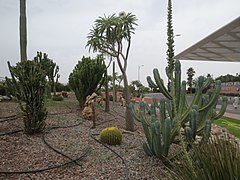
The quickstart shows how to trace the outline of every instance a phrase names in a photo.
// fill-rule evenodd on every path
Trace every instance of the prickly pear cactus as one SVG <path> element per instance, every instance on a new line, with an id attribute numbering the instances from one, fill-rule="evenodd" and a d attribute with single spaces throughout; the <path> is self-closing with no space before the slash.
<path id="1" fill-rule="evenodd" d="M 122 134 L 120 130 L 118 128 L 114 127 L 109 127 L 104 129 L 103 129 L 100 134 L 100 138 L 101 142 L 106 143 L 110 145 L 120 145 L 122 141 Z"/>

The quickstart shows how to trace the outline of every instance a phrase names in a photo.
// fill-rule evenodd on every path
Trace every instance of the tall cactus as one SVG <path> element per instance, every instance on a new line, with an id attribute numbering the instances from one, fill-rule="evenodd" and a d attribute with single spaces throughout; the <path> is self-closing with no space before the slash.
<path id="1" fill-rule="evenodd" d="M 159 104 L 155 101 L 150 107 L 144 102 L 140 102 L 140 116 L 137 115 L 132 104 L 129 107 L 133 117 L 142 123 L 147 138 L 147 142 L 144 146 L 145 151 L 150 155 L 151 154 L 160 157 L 167 156 L 168 149 L 163 151 L 163 144 L 170 144 L 164 147 L 169 148 L 171 143 L 175 140 L 182 128 L 185 129 L 185 138 L 188 143 L 192 143 L 197 135 L 203 136 L 205 142 L 210 134 L 209 124 L 210 126 L 212 121 L 221 117 L 225 112 L 227 105 L 227 98 L 223 96 L 223 103 L 219 112 L 217 114 L 215 109 L 221 88 L 221 84 L 220 81 L 213 82 L 211 78 L 204 79 L 201 75 L 199 78 L 196 87 L 196 92 L 194 95 L 193 99 L 189 104 L 186 100 L 186 81 L 181 81 L 181 63 L 176 59 L 174 73 L 174 80 L 171 84 L 171 88 L 173 91 L 169 92 L 163 83 L 163 81 L 157 69 L 153 70 L 155 82 L 148 75 L 147 80 L 150 87 L 157 89 L 165 96 L 165 99 L 161 99 Z M 154 147 L 154 139 L 158 139 L 158 141 L 163 142 L 158 148 Z M 207 93 L 202 93 L 211 83 L 215 88 L 207 91 Z M 147 109 L 151 115 L 151 124 L 147 119 L 147 115 L 144 113 Z M 160 148 L 161 155 L 160 156 L 154 151 L 159 148 Z M 155 108 L 159 109 L 159 114 L 157 114 Z M 157 138 L 154 136 L 160 136 Z"/>
<path id="2" fill-rule="evenodd" d="M 20 22 L 19 24 L 20 38 L 20 51 L 21 61 L 23 61 L 27 60 L 27 26 L 26 9 L 26 0 L 20 0 L 20 20 L 19 18 Z"/>
<path id="3" fill-rule="evenodd" d="M 80 108 L 83 108 L 84 103 L 87 96 L 93 93 L 96 89 L 101 80 L 106 69 L 106 66 L 104 62 L 103 56 L 99 55 L 94 59 L 89 58 L 91 57 L 84 57 L 81 59 L 83 60 L 78 62 L 73 71 L 70 75 L 69 78 L 69 83 L 72 90 L 74 91 L 78 101 L 79 101 Z"/>
<path id="4" fill-rule="evenodd" d="M 168 45 L 167 55 L 168 65 L 166 69 L 166 74 L 168 78 L 168 83 L 167 88 L 164 84 L 163 80 L 160 75 L 158 69 L 153 69 L 154 81 L 148 75 L 147 80 L 150 88 L 158 90 L 165 96 L 165 99 L 161 99 L 159 105 L 155 102 L 149 107 L 145 103 L 146 109 L 150 112 L 152 121 L 151 124 L 146 115 L 142 109 L 142 104 L 140 108 L 141 110 L 141 115 L 137 116 L 136 112 L 133 105 L 128 106 L 133 117 L 142 123 L 147 140 L 147 143 L 144 144 L 144 148 L 147 154 L 156 156 L 157 157 L 166 157 L 171 143 L 175 141 L 176 137 L 179 138 L 183 151 L 189 163 L 190 167 L 192 167 L 190 158 L 187 153 L 185 139 L 190 145 L 195 139 L 196 135 L 203 135 L 203 142 L 206 142 L 210 134 L 211 126 L 211 122 L 223 115 L 226 109 L 227 103 L 227 98 L 224 96 L 222 107 L 220 111 L 216 113 L 215 109 L 221 88 L 220 80 L 215 82 L 214 89 L 210 90 L 206 93 L 203 92 L 211 83 L 213 86 L 213 81 L 210 77 L 206 79 L 202 76 L 199 77 L 197 82 L 196 89 L 193 100 L 189 104 L 186 100 L 186 81 L 181 81 L 181 65 L 179 61 L 174 59 L 174 38 L 172 22 L 172 5 L 171 0 L 168 0 L 168 41 L 167 45 Z M 157 114 L 155 108 L 159 108 L 160 114 Z M 159 142 L 167 144 L 164 147 Z M 154 146 L 153 142 L 158 139 Z M 183 132 L 185 138 L 181 137 Z M 193 171 L 193 167 L 189 170 Z M 186 131 L 182 131 L 183 128 Z M 158 135 L 158 138 L 154 137 Z M 154 147 L 158 146 L 158 148 Z"/>
<path id="5" fill-rule="evenodd" d="M 31 61 L 27 59 L 26 61 L 22 61 L 18 63 L 15 67 L 10 65 L 10 62 L 8 62 L 8 65 L 12 79 L 12 88 L 14 88 L 14 92 L 16 97 L 19 101 L 20 107 L 23 112 L 24 129 L 27 134 L 31 134 L 38 133 L 43 131 L 45 127 L 45 120 L 47 116 L 47 112 L 44 103 L 45 92 L 46 76 L 45 72 L 40 61 L 36 60 Z"/>
<path id="6" fill-rule="evenodd" d="M 49 59 L 47 54 L 46 53 L 38 52 L 37 51 L 37 56 L 33 59 L 37 59 L 40 60 L 43 65 L 45 71 L 48 78 L 49 82 L 51 86 L 51 90 L 53 93 L 55 97 L 56 93 L 56 82 L 57 84 L 59 77 L 60 79 L 60 74 L 58 73 L 59 71 L 59 67 L 55 62 L 54 63 L 52 59 Z"/>

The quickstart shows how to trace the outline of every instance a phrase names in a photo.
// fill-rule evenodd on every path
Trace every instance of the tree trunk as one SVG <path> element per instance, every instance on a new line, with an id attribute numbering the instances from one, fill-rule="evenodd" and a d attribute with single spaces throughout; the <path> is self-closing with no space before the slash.
<path id="1" fill-rule="evenodd" d="M 116 91 L 115 78 L 116 80 L 115 73 L 115 63 L 113 60 L 113 77 L 112 75 L 113 79 L 113 106 L 115 104 L 116 100 Z"/>
<path id="2" fill-rule="evenodd" d="M 127 108 L 126 109 L 125 115 L 126 123 L 126 130 L 131 131 L 133 132 L 134 130 L 134 120 L 131 115 L 130 112 L 131 111 Z M 130 104 L 130 93 L 128 83 L 127 77 L 125 73 L 123 73 L 124 89 L 124 97 L 126 104 L 127 107 Z"/>
<path id="3" fill-rule="evenodd" d="M 105 72 L 105 79 L 106 77 L 105 82 L 105 112 L 109 112 L 110 111 L 109 102 L 109 95 L 108 86 L 107 73 L 107 69 Z"/>
<path id="4" fill-rule="evenodd" d="M 27 30 L 26 13 L 26 0 L 20 0 L 20 23 L 19 27 L 20 31 L 20 53 L 21 61 L 27 60 Z"/>

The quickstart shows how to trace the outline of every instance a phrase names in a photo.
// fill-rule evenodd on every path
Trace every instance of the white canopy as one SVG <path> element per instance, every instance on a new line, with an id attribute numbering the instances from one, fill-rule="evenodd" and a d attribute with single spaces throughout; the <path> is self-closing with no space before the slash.
<path id="1" fill-rule="evenodd" d="M 176 55 L 175 58 L 181 60 L 190 60 L 211 61 L 225 61 L 240 62 L 240 17 L 239 17 L 234 20 L 213 33 L 195 44 L 182 52 Z"/>

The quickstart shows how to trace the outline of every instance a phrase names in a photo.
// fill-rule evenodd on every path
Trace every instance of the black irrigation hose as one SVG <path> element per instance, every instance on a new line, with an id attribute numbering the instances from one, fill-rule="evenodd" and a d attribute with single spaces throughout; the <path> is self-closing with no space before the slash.
<path id="1" fill-rule="evenodd" d="M 72 113 L 72 110 L 68 112 L 64 112 L 52 113 L 48 113 L 48 115 L 55 115 L 68 114 Z"/>
<path id="2" fill-rule="evenodd" d="M 53 169 L 54 169 L 58 168 L 63 167 L 76 161 L 78 161 L 84 157 L 89 151 L 87 151 L 79 157 L 76 158 L 72 160 L 59 165 L 51 166 L 50 166 L 46 168 L 38 169 L 34 170 L 18 171 L 0 171 L 0 174 L 23 174 L 36 173 L 46 171 Z"/>
<path id="3" fill-rule="evenodd" d="M 90 147 L 85 148 L 85 151 L 81 156 L 74 159 L 73 159 L 70 157 L 57 150 L 51 146 L 50 145 L 50 144 L 46 142 L 44 135 L 43 135 L 42 139 L 45 144 L 54 151 L 71 160 L 67 162 L 62 164 L 53 166 L 48 166 L 50 167 L 40 169 L 23 171 L 0 171 L 0 174 L 25 174 L 36 173 L 58 168 L 63 167 L 67 165 L 73 163 L 75 163 L 80 166 L 82 165 L 77 162 L 78 161 L 84 157 L 89 151 Z M 101 144 L 112 152 L 120 158 L 125 166 L 125 174 L 127 180 L 128 178 L 128 174 L 129 174 L 128 170 L 128 166 L 126 162 L 119 154 L 109 147 L 98 140 L 91 134 L 91 136 L 89 136 L 97 142 Z M 54 126 L 50 128 L 50 130 L 60 128 L 67 128 L 71 127 L 78 126 L 84 122 L 80 122 L 80 123 L 74 125 L 68 126 Z M 11 132 L 0 134 L 0 136 L 20 132 L 23 130 L 17 130 Z M 92 129 L 89 129 L 89 135 L 91 130 Z M 116 117 L 113 113 L 112 115 L 115 117 Z M 59 112 L 58 114 L 60 114 Z"/>
<path id="4" fill-rule="evenodd" d="M 13 115 L 5 117 L 1 117 L 0 120 L 1 118 L 0 123 L 7 121 L 14 120 L 19 118 L 23 116 L 20 114 L 15 114 L 17 115 Z"/>
<path id="5" fill-rule="evenodd" d="M 105 147 L 112 152 L 118 157 L 121 159 L 125 167 L 124 171 L 126 179 L 126 180 L 130 179 L 128 177 L 129 172 L 128 168 L 129 169 L 127 164 L 125 160 L 124 160 L 122 156 L 121 156 L 115 151 L 108 146 L 97 139 L 92 135 L 94 134 L 91 134 L 91 138 L 95 140 L 97 142 Z M 97 135 L 96 133 L 95 135 Z"/>
<path id="6" fill-rule="evenodd" d="M 49 143 L 47 143 L 43 135 L 42 139 L 45 144 L 51 149 L 57 153 L 58 153 L 67 158 L 71 160 L 67 162 L 62 164 L 53 166 L 48 166 L 50 167 L 40 169 L 24 171 L 0 171 L 0 174 L 25 174 L 36 173 L 45 171 L 58 168 L 63 167 L 69 164 L 74 163 L 80 166 L 82 165 L 77 162 L 78 161 L 80 160 L 89 152 L 90 148 L 89 146 L 85 148 L 85 151 L 81 156 L 74 159 L 66 155 L 52 147 Z M 61 126 L 52 128 L 52 129 L 61 128 L 65 128 L 77 126 L 81 124 L 82 124 L 82 122 L 75 125 L 69 126 Z"/>
<path id="7" fill-rule="evenodd" d="M 45 136 L 43 133 L 42 139 L 44 143 L 48 146 L 48 148 L 52 149 L 53 151 L 67 158 L 76 164 L 76 165 L 81 166 L 81 164 L 80 164 L 75 160 L 65 154 L 60 151 L 56 149 L 47 142 L 45 138 Z M 86 152 L 89 151 L 90 148 L 89 147 L 84 149 L 87 149 L 85 150 Z"/>
<path id="8" fill-rule="evenodd" d="M 69 128 L 81 125 L 83 122 L 82 121 L 77 124 L 66 126 L 55 126 L 49 127 L 49 130 L 61 128 Z M 24 131 L 22 130 L 15 130 L 8 132 L 0 133 L 0 137 L 6 135 L 14 134 L 20 132 Z"/>
<path id="9" fill-rule="evenodd" d="M 15 114 L 15 115 L 6 116 L 2 117 L 0 117 L 0 119 L 12 118 L 18 115 L 19 114 Z"/>
<path id="10" fill-rule="evenodd" d="M 115 118 L 116 117 L 113 118 L 109 120 L 107 120 L 97 124 L 96 122 L 96 126 L 102 125 L 102 124 L 113 121 Z"/>
<path id="11" fill-rule="evenodd" d="M 24 131 L 22 130 L 13 130 L 15 131 L 8 132 L 0 133 L 0 136 L 8 135 L 13 134 Z"/>
<path id="12" fill-rule="evenodd" d="M 50 145 L 46 140 L 45 138 L 45 134 L 43 134 L 42 139 L 45 144 L 51 149 L 57 153 L 60 154 L 65 157 L 73 161 L 74 161 L 74 163 L 80 166 L 82 165 L 80 164 L 76 161 L 72 159 L 72 158 L 64 154 Z M 65 128 L 75 127 L 80 125 L 84 123 L 83 122 L 82 120 L 80 123 L 74 125 L 66 126 L 54 126 L 50 127 L 50 130 L 54 129 Z M 86 148 L 88 152 L 89 148 L 90 147 Z"/>
<path id="13" fill-rule="evenodd" d="M 49 130 L 63 128 L 69 128 L 78 126 L 84 123 L 82 122 L 84 121 L 82 121 L 78 123 L 73 125 L 65 126 L 53 126 L 49 127 Z"/>

